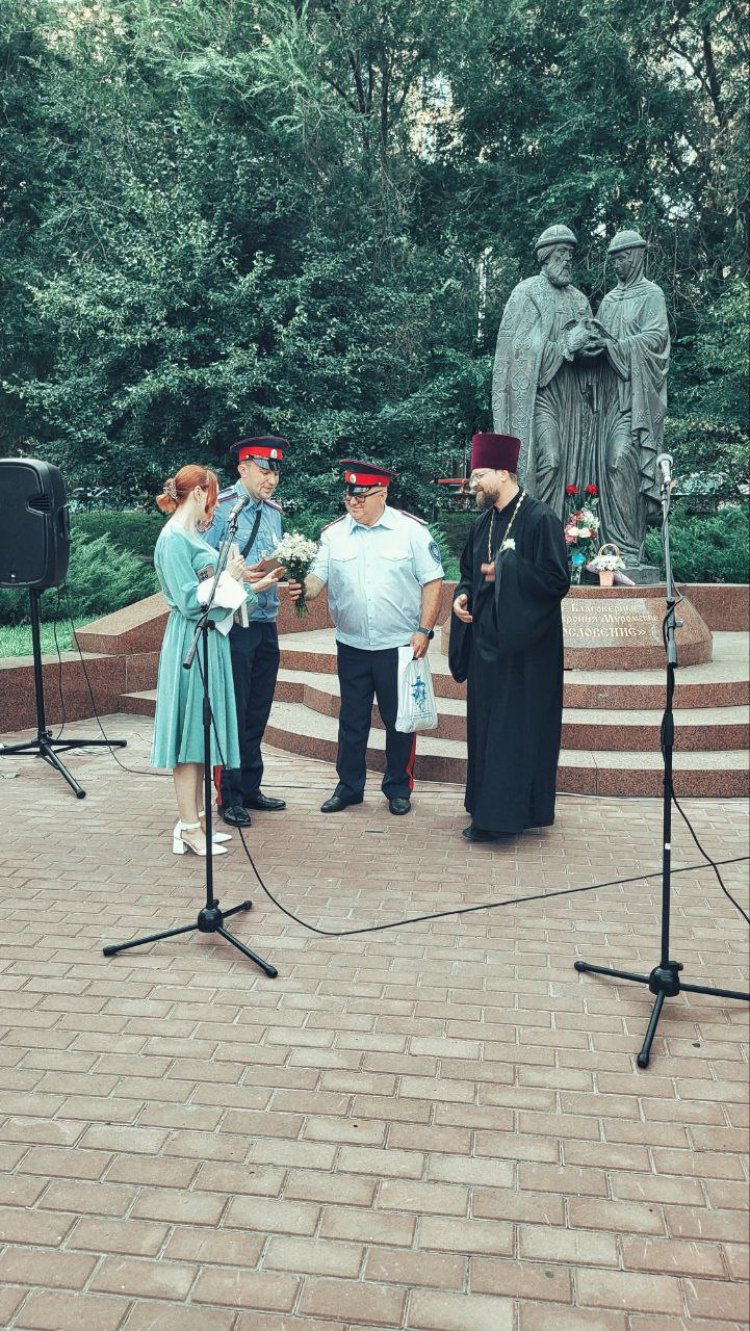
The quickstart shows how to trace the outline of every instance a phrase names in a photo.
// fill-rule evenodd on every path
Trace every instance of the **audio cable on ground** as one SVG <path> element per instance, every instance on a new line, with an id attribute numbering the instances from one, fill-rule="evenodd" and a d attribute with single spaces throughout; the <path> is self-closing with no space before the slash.
<path id="1" fill-rule="evenodd" d="M 593 884 L 512 898 L 499 902 L 490 902 L 425 914 L 400 920 L 345 930 L 324 930 L 306 921 L 283 905 L 264 881 L 245 839 L 242 828 L 237 828 L 245 855 L 260 887 L 272 904 L 283 914 L 309 932 L 322 937 L 344 937 L 385 931 L 410 925 L 517 905 L 641 882 L 661 875 L 661 869 L 628 877 Z M 710 865 L 716 876 L 723 892 L 750 926 L 750 917 L 726 886 L 719 871 L 719 867 L 748 861 L 750 856 L 739 856 L 717 862 L 709 855 L 700 842 L 687 815 L 679 803 L 672 785 L 670 794 L 698 849 L 704 857 L 705 863 L 685 866 L 671 870 L 673 874 L 695 871 Z M 66 592 L 66 606 L 94 714 L 101 734 L 108 741 L 96 704 L 94 693 L 83 655 L 76 639 L 71 612 Z M 162 778 L 171 774 L 152 769 L 132 768 L 121 762 L 114 749 L 110 747 L 109 752 L 122 770 L 131 774 Z M 211 709 L 211 722 L 221 758 L 224 759 Z M 195 657 L 202 680 L 203 678 L 201 658 Z"/>

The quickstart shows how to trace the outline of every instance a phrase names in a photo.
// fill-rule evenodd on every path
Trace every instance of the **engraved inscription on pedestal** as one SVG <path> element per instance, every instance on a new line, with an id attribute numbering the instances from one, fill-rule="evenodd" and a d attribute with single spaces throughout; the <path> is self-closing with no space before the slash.
<path id="1" fill-rule="evenodd" d="M 630 599 L 624 602 L 595 600 L 587 601 L 568 599 L 563 605 L 565 646 L 617 647 L 627 644 L 651 645 L 660 643 L 661 639 L 658 624 L 648 609 L 646 600 Z"/>
<path id="2" fill-rule="evenodd" d="M 593 588 L 573 590 L 562 604 L 566 670 L 642 670 L 658 668 L 667 665 L 662 626 L 666 607 L 663 597 L 655 591 L 650 595 L 633 595 L 635 589 L 609 590 Z M 682 598 L 677 611 L 681 626 L 677 632 L 678 659 L 681 665 L 698 664 L 712 659 L 712 635 L 688 598 Z"/>

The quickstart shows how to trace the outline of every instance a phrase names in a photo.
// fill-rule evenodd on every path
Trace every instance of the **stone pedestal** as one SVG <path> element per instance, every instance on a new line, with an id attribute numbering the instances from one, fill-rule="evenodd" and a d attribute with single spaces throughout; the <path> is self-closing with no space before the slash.
<path id="1" fill-rule="evenodd" d="M 563 603 L 564 649 L 565 670 L 648 670 L 667 665 L 662 626 L 666 610 L 666 589 L 663 585 L 631 587 L 573 587 Z M 713 642 L 711 632 L 689 599 L 685 596 L 676 607 L 676 619 L 682 623 L 676 634 L 678 663 L 683 666 L 701 664 L 712 660 Z"/>
<path id="2" fill-rule="evenodd" d="M 629 567 L 624 570 L 625 575 L 635 584 L 639 586 L 647 585 L 650 586 L 659 585 L 662 576 L 661 571 L 657 566 L 643 564 L 636 567 Z"/>

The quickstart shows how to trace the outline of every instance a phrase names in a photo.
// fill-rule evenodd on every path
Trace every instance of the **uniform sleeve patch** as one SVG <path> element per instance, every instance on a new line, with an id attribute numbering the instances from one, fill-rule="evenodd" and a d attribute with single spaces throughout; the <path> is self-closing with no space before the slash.
<path id="1" fill-rule="evenodd" d="M 442 562 L 440 550 L 438 544 L 433 540 L 429 544 L 428 551 L 435 563 L 439 564 Z"/>

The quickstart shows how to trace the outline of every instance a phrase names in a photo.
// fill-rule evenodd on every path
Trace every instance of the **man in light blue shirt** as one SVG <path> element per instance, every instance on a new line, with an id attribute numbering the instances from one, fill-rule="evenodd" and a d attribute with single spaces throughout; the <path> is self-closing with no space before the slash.
<path id="1" fill-rule="evenodd" d="M 247 624 L 234 623 L 229 635 L 242 765 L 239 769 L 217 769 L 216 780 L 219 815 L 231 826 L 250 827 L 251 820 L 248 808 L 274 812 L 285 808 L 285 801 L 268 796 L 260 789 L 263 772 L 261 741 L 270 713 L 279 667 L 280 655 L 276 622 L 279 610 L 279 593 L 275 586 L 258 594 Z M 287 440 L 269 435 L 240 441 L 231 448 L 238 461 L 239 481 L 220 493 L 211 525 L 204 534 L 205 539 L 218 549 L 226 532 L 228 515 L 238 498 L 250 499 L 239 515 L 235 541 L 246 565 L 244 577 L 250 586 L 264 575 L 256 567 L 259 562 L 271 555 L 282 535 L 281 508 L 273 501 Z"/>
<path id="2" fill-rule="evenodd" d="M 386 732 L 386 769 L 381 786 L 392 814 L 401 815 L 410 812 L 416 735 L 396 732 L 398 648 L 410 644 L 416 659 L 426 654 L 440 609 L 443 573 L 440 552 L 425 523 L 386 505 L 388 484 L 395 478 L 392 472 L 372 464 L 344 460 L 346 515 L 323 530 L 319 550 L 305 584 L 307 595 L 313 598 L 326 585 L 331 616 L 336 629 L 338 674 L 341 694 L 337 763 L 338 783 L 333 796 L 322 805 L 322 812 L 333 813 L 362 802 L 366 776 L 366 753 L 374 697 Z"/>

